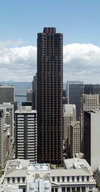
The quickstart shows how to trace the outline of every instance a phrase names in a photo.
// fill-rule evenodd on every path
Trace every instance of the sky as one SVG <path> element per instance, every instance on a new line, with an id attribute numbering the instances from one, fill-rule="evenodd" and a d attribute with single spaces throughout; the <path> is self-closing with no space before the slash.
<path id="1" fill-rule="evenodd" d="M 33 77 L 36 73 L 37 69 L 37 33 L 42 32 L 44 27 L 56 27 L 56 31 L 59 33 L 63 33 L 63 82 L 65 83 L 70 80 L 72 81 L 79 80 L 85 82 L 83 83 L 100 84 L 100 0 L 0 0 L 0 81 L 32 81 Z"/>

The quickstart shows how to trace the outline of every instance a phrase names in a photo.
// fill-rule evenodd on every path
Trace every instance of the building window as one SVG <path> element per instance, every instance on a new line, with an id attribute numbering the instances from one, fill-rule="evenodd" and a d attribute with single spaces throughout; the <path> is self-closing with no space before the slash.
<path id="1" fill-rule="evenodd" d="M 55 188 L 55 192 L 58 192 L 58 190 L 59 189 Z"/>
<path id="2" fill-rule="evenodd" d="M 77 187 L 77 192 L 80 192 L 80 187 Z"/>
<path id="3" fill-rule="evenodd" d="M 68 186 L 67 191 L 68 192 L 70 192 L 70 188 Z"/>
<path id="4" fill-rule="evenodd" d="M 23 184 L 25 181 L 25 177 L 22 178 Z"/>
<path id="5" fill-rule="evenodd" d="M 79 181 L 79 176 L 77 176 L 77 181 Z"/>
<path id="6" fill-rule="evenodd" d="M 69 177 L 67 177 L 67 181 L 69 182 Z"/>
<path id="7" fill-rule="evenodd" d="M 12 182 L 15 183 L 15 178 L 12 178 Z"/>
<path id="8" fill-rule="evenodd" d="M 59 177 L 57 177 L 57 181 L 59 182 Z"/>
<path id="9" fill-rule="evenodd" d="M 62 182 L 64 182 L 64 177 L 62 177 Z"/>
<path id="10" fill-rule="evenodd" d="M 85 192 L 85 187 L 82 187 L 82 192 Z"/>
<path id="11" fill-rule="evenodd" d="M 20 177 L 17 178 L 18 183 L 20 183 Z"/>
<path id="12" fill-rule="evenodd" d="M 65 192 L 65 187 L 62 187 L 62 192 Z"/>
<path id="13" fill-rule="evenodd" d="M 74 183 L 74 176 L 72 176 L 72 180 Z"/>
<path id="14" fill-rule="evenodd" d="M 72 191 L 73 192 L 75 192 L 75 188 L 73 186 Z"/>
<path id="15" fill-rule="evenodd" d="M 55 179 L 56 178 L 52 177 L 52 181 L 55 181 Z"/>
<path id="16" fill-rule="evenodd" d="M 87 176 L 87 181 L 89 181 L 89 176 Z"/>
<path id="17" fill-rule="evenodd" d="M 84 176 L 82 176 L 82 180 L 84 183 Z"/>
<path id="18" fill-rule="evenodd" d="M 10 178 L 7 178 L 7 182 L 10 183 Z"/>

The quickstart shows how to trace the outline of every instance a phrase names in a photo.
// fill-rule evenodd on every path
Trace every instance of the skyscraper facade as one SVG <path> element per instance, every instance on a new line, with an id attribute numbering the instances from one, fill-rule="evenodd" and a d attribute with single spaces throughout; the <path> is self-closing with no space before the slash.
<path id="1" fill-rule="evenodd" d="M 100 139 L 100 111 L 95 110 L 93 110 L 88 111 L 84 111 L 84 157 L 91 166 L 93 170 L 96 170 L 98 166 L 99 164 L 100 166 L 100 157 L 99 153 Z"/>
<path id="2" fill-rule="evenodd" d="M 3 104 L 3 102 L 9 102 L 14 103 L 14 96 L 15 92 L 14 94 L 15 90 L 14 92 L 14 86 L 10 86 L 2 85 L 0 87 L 0 104 Z"/>
<path id="3" fill-rule="evenodd" d="M 63 107 L 63 117 L 64 121 L 63 119 L 64 129 L 64 139 L 68 138 L 68 127 L 71 121 L 76 121 L 76 105 L 72 104 L 64 104 Z"/>
<path id="4" fill-rule="evenodd" d="M 84 94 L 99 94 L 99 104 L 100 102 L 100 84 L 85 84 L 84 87 Z"/>
<path id="5" fill-rule="evenodd" d="M 33 110 L 37 110 L 37 74 L 33 77 L 32 86 L 32 108 Z"/>
<path id="6" fill-rule="evenodd" d="M 29 159 L 33 161 L 33 162 L 37 162 L 37 111 L 31 109 L 31 106 L 22 106 L 21 110 L 16 110 L 15 115 L 15 124 L 16 128 L 15 135 L 16 139 L 15 140 L 15 157 L 21 159 Z"/>
<path id="7" fill-rule="evenodd" d="M 83 81 L 68 81 L 67 84 L 67 94 L 68 104 L 75 104 L 76 106 L 76 117 L 78 121 L 80 118 L 80 113 L 81 101 L 81 97 L 84 92 L 84 88 Z"/>
<path id="8" fill-rule="evenodd" d="M 43 33 L 38 33 L 37 46 L 37 101 L 38 133 L 38 162 L 41 163 L 45 162 L 58 164 L 62 162 L 62 120 L 63 122 L 62 113 L 62 101 L 63 79 L 63 34 L 59 33 L 56 33 L 56 28 L 44 28 L 44 29 Z"/>
<path id="9" fill-rule="evenodd" d="M 99 94 L 82 94 L 81 103 L 81 152 L 85 153 L 84 152 L 84 111 L 87 110 L 99 110 L 99 104 L 100 106 L 99 101 Z"/>
<path id="10" fill-rule="evenodd" d="M 68 141 L 69 149 L 70 157 L 75 157 L 76 152 L 77 153 L 80 153 L 80 122 L 78 121 L 74 121 L 70 123 L 68 130 Z"/>

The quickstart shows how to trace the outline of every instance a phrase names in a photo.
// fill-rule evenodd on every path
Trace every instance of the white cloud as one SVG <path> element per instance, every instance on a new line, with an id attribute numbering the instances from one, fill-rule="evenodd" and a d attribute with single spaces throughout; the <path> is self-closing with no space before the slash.
<path id="1" fill-rule="evenodd" d="M 16 39 L 18 40 L 13 40 L 1 41 L 0 39 L 0 48 L 3 48 L 11 46 L 18 46 L 22 44 L 24 42 L 20 39 Z"/>
<path id="2" fill-rule="evenodd" d="M 76 44 L 71 44 L 64 46 L 64 82 L 65 82 L 69 80 L 83 80 L 85 84 L 86 83 L 100 83 L 100 51 L 100 47 L 96 46 L 92 44 L 80 44 L 74 43 Z"/>
<path id="3" fill-rule="evenodd" d="M 11 80 L 16 81 L 32 81 L 33 77 L 33 75 L 35 75 L 37 66 L 36 68 L 37 58 L 36 60 L 37 51 L 36 47 L 30 46 L 26 46 L 24 47 L 6 48 L 2 49 L 0 52 L 0 81 L 7 81 Z"/>
<path id="4" fill-rule="evenodd" d="M 34 75 L 35 75 L 37 68 L 37 48 L 32 46 L 23 46 L 17 47 L 22 44 L 22 40 L 12 41 L 8 40 L 10 41 L 4 42 L 0 42 L 0 81 L 7 81 L 11 80 L 16 81 L 32 81 Z M 64 64 L 63 70 L 64 82 L 66 82 L 69 80 L 81 80 L 85 82 L 83 83 L 100 83 L 100 47 L 96 46 L 92 44 L 80 44 L 74 43 L 76 44 L 69 44 L 65 46 L 63 50 L 64 56 L 63 60 Z M 9 47 L 13 46 L 12 47 L 12 48 Z"/>

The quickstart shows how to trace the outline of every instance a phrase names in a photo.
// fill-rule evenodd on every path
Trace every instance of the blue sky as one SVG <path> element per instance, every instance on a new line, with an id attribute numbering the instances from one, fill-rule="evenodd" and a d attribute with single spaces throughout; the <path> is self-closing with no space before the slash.
<path id="1" fill-rule="evenodd" d="M 37 35 L 38 32 L 42 32 L 44 27 L 56 27 L 57 31 L 63 33 L 64 53 L 64 83 L 68 80 L 82 80 L 86 83 L 100 83 L 99 71 L 100 65 L 100 4 L 100 0 L 0 0 L 0 49 L 1 47 L 0 56 L 0 70 L 2 73 L 0 80 L 4 80 L 6 81 L 11 80 L 20 81 L 31 81 L 36 72 L 36 57 Z M 20 74 L 24 71 L 23 75 Z M 13 72 L 16 71 L 16 74 Z"/>
<path id="2" fill-rule="evenodd" d="M 53 26 L 57 28 L 57 32 L 62 32 L 64 35 L 64 45 L 68 43 L 92 43 L 98 45 L 100 45 L 100 20 L 99 22 L 100 16 L 100 0 L 0 0 L 0 36 L 3 41 L 10 39 L 15 40 L 20 38 L 21 39 L 27 43 L 25 44 L 31 44 L 36 45 L 36 41 L 37 35 L 38 32 L 42 32 L 43 28 L 44 27 L 49 26 Z"/>

